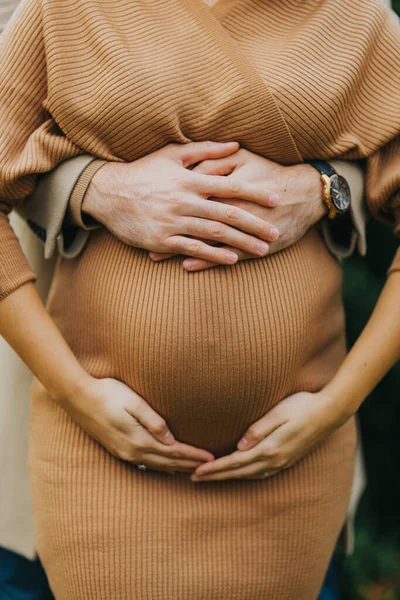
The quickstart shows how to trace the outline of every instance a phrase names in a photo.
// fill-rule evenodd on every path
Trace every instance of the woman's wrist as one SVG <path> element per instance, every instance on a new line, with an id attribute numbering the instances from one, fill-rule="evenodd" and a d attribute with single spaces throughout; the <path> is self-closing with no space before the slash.
<path id="1" fill-rule="evenodd" d="M 341 426 L 350 419 L 354 415 L 365 398 L 360 398 L 359 402 L 355 402 L 355 398 L 350 391 L 350 390 L 345 387 L 337 387 L 333 379 L 318 393 L 323 400 L 328 422 L 337 428 Z"/>
<path id="2" fill-rule="evenodd" d="M 42 381 L 50 395 L 55 401 L 58 404 L 68 412 L 74 407 L 75 400 L 83 395 L 83 391 L 85 390 L 92 380 L 92 378 L 79 363 L 63 370 L 62 377 L 51 378 L 47 381 Z"/>

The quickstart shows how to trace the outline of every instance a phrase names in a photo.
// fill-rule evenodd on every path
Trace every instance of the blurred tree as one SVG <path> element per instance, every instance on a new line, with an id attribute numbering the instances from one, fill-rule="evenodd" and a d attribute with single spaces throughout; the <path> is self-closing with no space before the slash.
<path id="1" fill-rule="evenodd" d="M 385 600 L 400 600 L 400 478 L 398 474 L 398 459 L 400 455 L 400 438 L 398 428 L 400 420 L 400 363 L 397 363 L 363 405 L 359 413 L 368 480 L 368 487 L 361 503 L 357 521 L 355 555 L 345 561 L 345 598 L 349 600 Z M 384 283 L 387 271 L 398 244 L 391 230 L 376 221 L 371 221 L 368 227 L 368 253 L 366 258 L 355 256 L 344 263 L 344 299 L 346 309 L 348 340 L 350 346 L 354 342 L 367 321 Z"/>

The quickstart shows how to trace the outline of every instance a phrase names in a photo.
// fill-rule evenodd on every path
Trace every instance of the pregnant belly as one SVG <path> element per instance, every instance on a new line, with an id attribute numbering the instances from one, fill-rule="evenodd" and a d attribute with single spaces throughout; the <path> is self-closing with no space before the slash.
<path id="1" fill-rule="evenodd" d="M 260 259 L 241 262 L 234 266 L 218 267 L 200 273 L 187 273 L 181 268 L 182 256 L 160 263 L 152 263 L 145 251 L 123 245 L 104 230 L 95 232 L 81 257 L 74 260 L 59 260 L 48 303 L 49 310 L 75 353 L 88 371 L 99 377 L 114 377 L 128 384 L 163 416 L 178 439 L 210 450 L 218 455 L 231 451 L 246 428 L 288 394 L 304 389 L 317 390 L 331 377 L 344 355 L 343 316 L 341 301 L 341 266 L 327 251 L 318 231 L 313 227 L 301 241 L 285 251 Z"/>

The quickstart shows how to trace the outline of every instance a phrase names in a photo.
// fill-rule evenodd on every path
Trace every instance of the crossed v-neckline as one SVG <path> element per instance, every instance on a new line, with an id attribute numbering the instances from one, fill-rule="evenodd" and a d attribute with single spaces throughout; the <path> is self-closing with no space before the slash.
<path id="1" fill-rule="evenodd" d="M 220 0 L 212 7 L 208 6 L 203 0 L 178 0 L 184 5 L 189 14 L 206 29 L 211 37 L 221 46 L 226 48 L 227 53 L 237 66 L 248 86 L 255 107 L 260 119 L 260 125 L 269 133 L 265 136 L 277 141 L 277 156 L 284 155 L 286 164 L 302 163 L 302 158 L 291 132 L 281 111 L 266 82 L 262 79 L 258 70 L 223 23 L 225 17 L 240 4 L 246 0 Z"/>

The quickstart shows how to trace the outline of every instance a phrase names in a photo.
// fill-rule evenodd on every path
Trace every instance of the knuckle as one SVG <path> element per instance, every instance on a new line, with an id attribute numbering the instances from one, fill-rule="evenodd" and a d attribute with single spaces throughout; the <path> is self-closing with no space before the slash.
<path id="1" fill-rule="evenodd" d="M 237 208 L 232 206 L 227 206 L 225 210 L 225 216 L 228 221 L 233 222 L 237 222 L 239 218 L 239 212 Z"/>
<path id="2" fill-rule="evenodd" d="M 210 235 L 215 238 L 221 238 L 224 234 L 226 229 L 223 224 L 217 222 L 210 224 L 209 231 Z"/>
<path id="3" fill-rule="evenodd" d="M 144 438 L 141 436 L 136 436 L 132 441 L 131 446 L 132 450 L 136 453 L 145 449 L 146 448 L 146 444 Z"/>
<path id="4" fill-rule="evenodd" d="M 172 458 L 176 459 L 180 459 L 181 457 L 181 452 L 178 450 L 173 450 L 171 454 Z"/>
<path id="5" fill-rule="evenodd" d="M 115 455 L 119 457 L 122 460 L 128 462 L 134 462 L 136 458 L 137 454 L 136 450 L 133 447 L 129 446 L 127 447 L 121 448 L 115 452 Z"/>
<path id="6" fill-rule="evenodd" d="M 178 254 L 182 252 L 183 246 L 182 241 L 174 236 L 173 236 L 166 241 L 165 245 L 168 250 L 172 253 Z"/>
<path id="7" fill-rule="evenodd" d="M 240 190 L 240 185 L 237 181 L 233 180 L 228 180 L 228 186 L 230 191 L 234 194 L 239 194 Z"/>
<path id="8" fill-rule="evenodd" d="M 264 446 L 263 453 L 265 457 L 274 459 L 278 457 L 278 449 L 275 443 L 270 442 Z"/>
<path id="9" fill-rule="evenodd" d="M 191 218 L 188 220 L 187 229 L 187 234 L 190 235 L 194 235 L 199 233 L 198 223 L 196 220 L 196 219 Z"/>
<path id="10" fill-rule="evenodd" d="M 179 195 L 175 194 L 173 195 L 172 195 L 169 201 L 171 206 L 176 210 L 181 208 L 183 205 L 183 197 Z M 179 180 L 175 183 L 180 186 L 182 185 L 182 184 L 181 180 Z"/>
<path id="11" fill-rule="evenodd" d="M 192 253 L 198 253 L 200 250 L 201 249 L 200 242 L 196 240 L 189 240 L 187 243 L 187 250 Z"/>
<path id="12" fill-rule="evenodd" d="M 255 426 L 251 425 L 248 429 L 246 435 L 246 437 L 248 437 L 253 441 L 255 441 L 259 439 L 260 435 Z"/>
<path id="13" fill-rule="evenodd" d="M 284 469 L 287 465 L 287 461 L 286 457 L 283 456 L 279 456 L 275 458 L 274 463 L 274 468 L 279 469 L 279 470 Z"/>
<path id="14" fill-rule="evenodd" d="M 155 421 L 153 425 L 152 426 L 152 430 L 154 433 L 161 434 L 163 433 L 166 427 L 166 422 L 162 419 L 158 419 L 160 420 Z"/>

